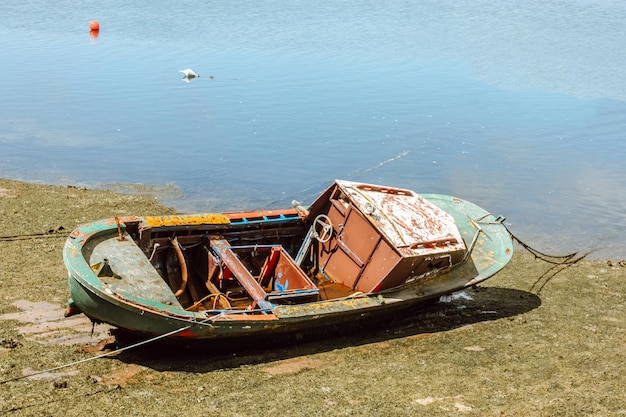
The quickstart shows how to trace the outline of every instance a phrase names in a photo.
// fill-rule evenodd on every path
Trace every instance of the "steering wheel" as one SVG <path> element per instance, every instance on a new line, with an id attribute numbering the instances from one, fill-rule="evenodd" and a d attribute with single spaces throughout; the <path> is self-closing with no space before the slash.
<path id="1" fill-rule="evenodd" d="M 315 219 L 313 225 L 313 237 L 321 243 L 325 243 L 329 241 L 332 235 L 333 229 L 333 225 L 329 217 L 323 214 L 319 214 Z"/>

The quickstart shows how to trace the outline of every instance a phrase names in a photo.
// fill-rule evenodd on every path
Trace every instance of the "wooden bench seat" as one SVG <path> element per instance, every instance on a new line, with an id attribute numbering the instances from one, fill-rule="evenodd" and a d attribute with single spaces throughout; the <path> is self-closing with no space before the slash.
<path id="1" fill-rule="evenodd" d="M 281 245 L 269 245 L 248 247 L 244 246 L 231 246 L 227 240 L 219 238 L 210 239 L 210 245 L 221 261 L 254 301 L 253 307 L 271 308 L 272 304 L 305 302 L 316 300 L 319 294 L 319 289 L 297 265 Z M 236 252 L 241 251 L 253 251 L 259 252 L 265 250 L 267 253 L 267 257 L 258 277 L 254 276 L 242 262 Z"/>

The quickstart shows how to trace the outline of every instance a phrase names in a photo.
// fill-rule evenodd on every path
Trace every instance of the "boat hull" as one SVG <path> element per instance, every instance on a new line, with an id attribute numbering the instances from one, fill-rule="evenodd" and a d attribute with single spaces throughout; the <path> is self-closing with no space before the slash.
<path id="1" fill-rule="evenodd" d="M 150 296 L 155 290 L 118 290 L 115 281 L 124 281 L 116 276 L 101 278 L 102 260 L 96 264 L 96 253 L 103 247 L 129 247 L 123 256 L 129 257 L 136 252 L 135 241 L 140 241 L 141 225 L 147 223 L 144 219 L 136 217 L 95 222 L 78 229 L 70 235 L 64 249 L 64 260 L 69 272 L 70 308 L 84 313 L 94 321 L 108 323 L 126 332 L 145 337 L 162 337 L 171 341 L 188 342 L 234 341 L 250 338 L 263 338 L 270 340 L 279 336 L 309 333 L 330 333 L 338 329 L 363 328 L 389 315 L 417 315 L 425 302 L 479 283 L 494 275 L 508 263 L 513 253 L 512 241 L 501 220 L 476 205 L 457 198 L 433 194 L 421 196 L 453 217 L 467 249 L 466 257 L 462 262 L 444 271 L 439 270 L 408 279 L 400 285 L 372 293 L 355 292 L 349 296 L 307 302 L 282 304 L 260 303 L 258 308 L 238 310 L 213 308 L 206 311 L 191 311 L 182 307 L 172 295 Z M 140 252 L 135 262 L 142 265 L 145 279 L 152 274 L 154 280 L 160 280 L 144 254 Z M 189 229 L 193 226 L 184 219 L 177 222 L 176 227 Z M 257 233 L 255 227 L 245 224 L 246 236 Z M 261 227 L 270 227 L 261 221 Z"/>
<path id="2" fill-rule="evenodd" d="M 433 280 L 427 285 L 414 286 L 372 297 L 355 298 L 350 300 L 334 301 L 330 303 L 312 303 L 301 309 L 291 307 L 279 318 L 260 315 L 243 318 L 234 316 L 214 319 L 208 322 L 206 317 L 178 317 L 127 303 L 101 293 L 91 291 L 83 286 L 75 277 L 69 276 L 69 285 L 71 296 L 70 305 L 84 313 L 95 323 L 106 323 L 131 334 L 148 338 L 168 334 L 167 340 L 171 342 L 221 342 L 265 339 L 270 340 L 275 337 L 294 335 L 299 337 L 305 334 L 333 334 L 357 328 L 366 329 L 369 322 L 374 325 L 387 317 L 400 315 L 417 316 L 423 306 L 436 299 L 441 295 L 460 290 L 468 286 L 467 281 L 462 278 L 463 274 L 457 271 L 458 279 L 455 287 L 450 287 L 450 277 L 443 277 L 445 281 Z"/>

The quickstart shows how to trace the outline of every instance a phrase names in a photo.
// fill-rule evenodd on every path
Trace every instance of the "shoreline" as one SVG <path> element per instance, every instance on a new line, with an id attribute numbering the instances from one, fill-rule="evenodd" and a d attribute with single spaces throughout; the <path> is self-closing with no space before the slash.
<path id="1" fill-rule="evenodd" d="M 147 185 L 140 183 L 122 183 L 100 184 L 92 186 L 55 184 L 0 178 L 0 198 L 11 197 L 10 190 L 3 188 L 2 184 L 14 184 L 19 187 L 27 185 L 60 189 L 88 190 L 92 192 L 101 192 L 111 194 L 129 195 L 145 198 L 154 202 L 150 207 L 159 207 L 161 211 L 152 212 L 148 215 L 194 213 L 200 213 L 204 211 L 182 211 L 173 204 L 166 203 L 186 198 L 179 188 L 173 184 Z M 554 257 L 561 257 L 571 252 L 575 253 L 579 256 L 586 253 L 585 260 L 594 260 L 605 261 L 609 264 L 618 264 L 626 262 L 626 247 L 610 249 L 605 248 L 576 248 L 574 244 L 565 245 L 568 249 L 560 251 L 558 247 L 554 248 L 549 242 L 551 238 L 539 236 L 534 242 L 532 238 L 523 235 L 523 231 L 512 229 L 513 233 L 532 248 L 541 252 L 546 252 Z M 102 218 L 113 217 L 112 213 L 102 212 Z M 131 214 L 140 215 L 147 215 L 140 210 Z M 523 250 L 517 243 L 516 247 Z"/>

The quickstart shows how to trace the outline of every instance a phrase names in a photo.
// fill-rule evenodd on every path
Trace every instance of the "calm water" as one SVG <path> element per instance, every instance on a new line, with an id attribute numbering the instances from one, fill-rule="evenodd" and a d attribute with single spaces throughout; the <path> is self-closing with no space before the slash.
<path id="1" fill-rule="evenodd" d="M 626 52 L 626 3 L 621 0 L 505 1 L 446 0 L 440 1 L 211 1 L 98 2 L 3 0 L 0 23 L 0 177 L 55 184 L 97 186 L 114 183 L 137 183 L 163 190 L 161 201 L 187 212 L 287 206 L 293 198 L 308 203 L 336 177 L 459 196 L 507 217 L 510 228 L 524 240 L 547 251 L 596 250 L 596 257 L 626 258 Z M 183 82 L 179 70 L 191 67 L 201 76 L 190 83 Z M 101 24 L 99 36 L 91 37 L 87 23 L 96 18 Z"/>

